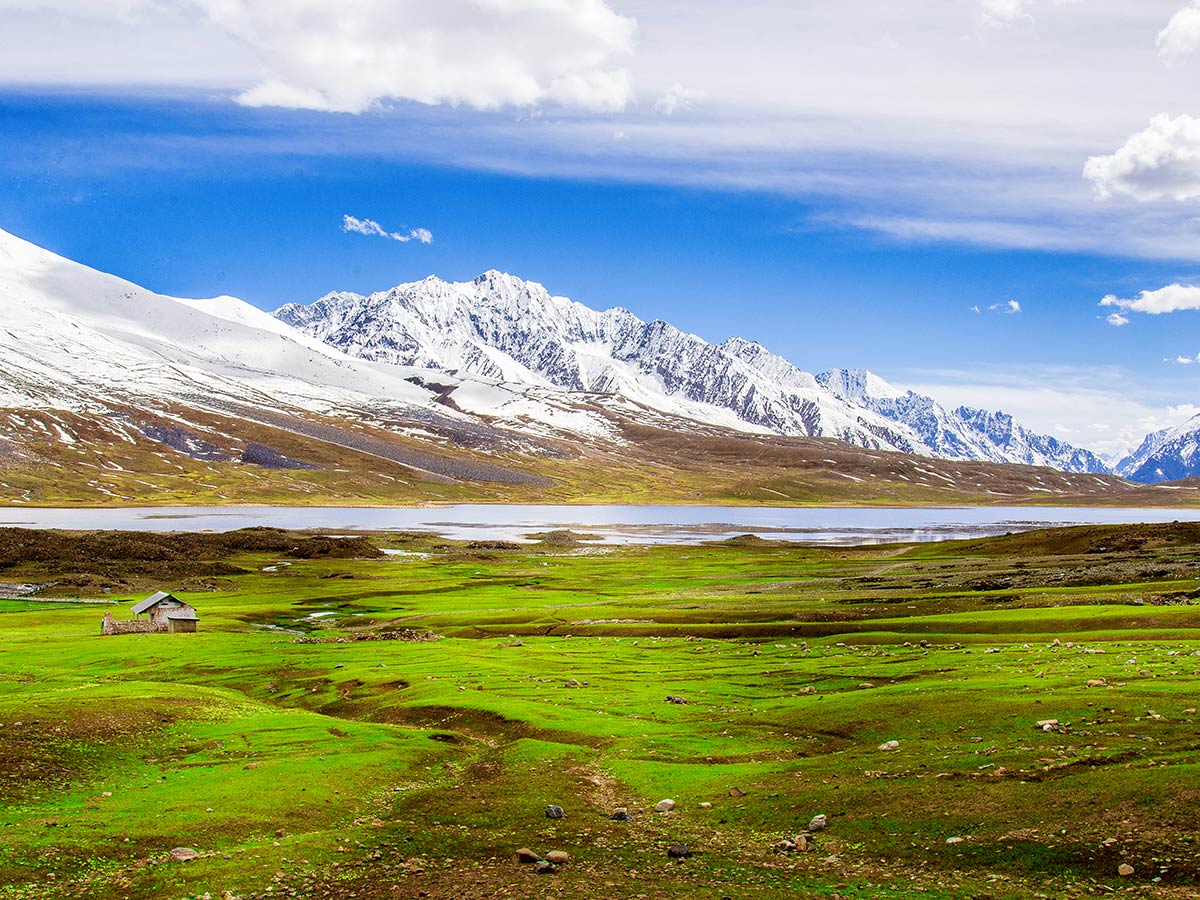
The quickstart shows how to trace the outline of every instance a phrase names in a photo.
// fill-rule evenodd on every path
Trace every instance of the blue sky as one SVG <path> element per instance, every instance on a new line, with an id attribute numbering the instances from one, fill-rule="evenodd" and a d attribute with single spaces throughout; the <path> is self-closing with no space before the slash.
<path id="1" fill-rule="evenodd" d="M 893 4 L 860 0 L 819 12 L 763 0 L 733 12 L 718 4 L 508 0 L 336 4 L 305 0 L 308 16 L 289 21 L 289 5 L 269 0 L 118 0 L 107 12 L 74 0 L 0 0 L 0 141 L 0 227 L 65 255 L 165 293 L 189 296 L 232 294 L 267 309 L 337 289 L 370 291 L 433 274 L 462 281 L 488 268 L 504 269 L 595 307 L 621 305 L 718 341 L 734 334 L 759 340 L 804 368 L 864 367 L 947 400 L 1007 410 L 1072 442 L 1112 453 L 1196 411 L 1195 361 L 1200 339 L 1200 121 L 1194 89 L 1200 69 L 1200 4 L 1148 0 L 1135 11 L 1109 0 L 941 0 L 904 15 Z M 389 231 L 429 230 L 432 244 L 345 232 L 345 215 L 377 221 Z"/>

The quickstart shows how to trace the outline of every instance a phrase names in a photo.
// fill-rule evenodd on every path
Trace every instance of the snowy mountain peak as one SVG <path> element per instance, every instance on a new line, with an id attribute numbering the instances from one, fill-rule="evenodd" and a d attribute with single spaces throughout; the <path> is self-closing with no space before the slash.
<path id="1" fill-rule="evenodd" d="M 1154 483 L 1200 476 L 1200 414 L 1177 427 L 1165 429 L 1149 434 L 1135 451 L 1117 464 L 1116 472 L 1129 480 L 1144 483 Z"/>
<path id="2" fill-rule="evenodd" d="M 620 396 L 668 413 L 746 431 L 835 438 L 862 446 L 951 458 L 1047 465 L 1075 471 L 1108 471 L 1096 456 L 1023 429 L 1003 417 L 974 410 L 947 411 L 930 398 L 902 391 L 867 370 L 834 370 L 817 378 L 757 342 L 735 337 L 715 346 L 662 320 L 647 322 L 621 307 L 600 312 L 563 297 L 551 295 L 543 285 L 491 269 L 466 284 L 427 279 L 363 297 L 349 294 L 328 295 L 309 305 L 289 304 L 275 313 L 282 321 L 351 355 L 390 363 L 446 368 L 461 374 Z"/>

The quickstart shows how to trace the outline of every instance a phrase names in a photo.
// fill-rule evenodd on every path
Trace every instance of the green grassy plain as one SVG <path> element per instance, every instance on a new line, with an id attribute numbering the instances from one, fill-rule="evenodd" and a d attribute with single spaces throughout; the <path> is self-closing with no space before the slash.
<path id="1" fill-rule="evenodd" d="M 0 898 L 402 898 L 547 897 L 570 898 L 1030 898 L 1128 894 L 1182 899 L 1200 893 L 1200 734 L 1195 707 L 1200 703 L 1200 555 L 1188 525 L 1138 529 L 1078 529 L 990 541 L 854 550 L 804 549 L 750 540 L 702 547 L 474 549 L 414 535 L 374 535 L 372 543 L 404 554 L 363 560 L 221 550 L 217 574 L 204 575 L 201 550 L 174 574 L 171 561 L 121 566 L 83 555 L 7 567 L 6 582 L 69 574 L 82 595 L 137 600 L 154 588 L 180 589 L 202 615 L 199 634 L 100 637 L 101 605 L 0 600 Z M 519 847 L 570 852 L 570 863 L 541 877 L 513 859 Z M 811 852 L 772 852 L 820 813 L 830 820 Z M 297 642 L 301 639 L 351 638 L 395 629 L 436 632 L 440 641 Z M 172 847 L 194 847 L 202 856 L 185 864 L 166 860 Z M 688 844 L 690 859 L 668 860 L 668 846 Z M 551 802 L 567 810 L 562 821 L 544 817 Z M 678 803 L 670 814 L 652 812 L 664 797 Z M 607 818 L 616 806 L 629 808 L 630 822 Z"/>

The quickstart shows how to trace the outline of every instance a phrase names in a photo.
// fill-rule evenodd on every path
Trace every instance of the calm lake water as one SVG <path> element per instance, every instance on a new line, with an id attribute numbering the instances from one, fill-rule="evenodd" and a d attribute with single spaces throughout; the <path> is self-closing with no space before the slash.
<path id="1" fill-rule="evenodd" d="M 11 508 L 0 510 L 0 526 L 51 528 L 165 531 L 223 531 L 255 526 L 322 529 L 333 533 L 366 530 L 426 531 L 457 539 L 527 540 L 530 533 L 554 529 L 570 529 L 599 535 L 605 543 L 695 543 L 751 533 L 767 538 L 810 543 L 852 545 L 902 541 L 930 541 L 987 536 L 1060 525 L 1200 521 L 1200 510 L 1158 509 L 983 507 L 885 509 L 873 508 L 761 508 L 737 507 L 465 505 L 425 508 L 168 507 L 113 509 L 59 509 Z"/>

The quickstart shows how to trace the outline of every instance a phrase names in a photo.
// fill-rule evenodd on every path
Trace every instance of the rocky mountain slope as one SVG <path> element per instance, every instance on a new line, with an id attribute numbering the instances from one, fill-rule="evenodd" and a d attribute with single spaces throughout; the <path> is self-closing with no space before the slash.
<path id="1" fill-rule="evenodd" d="M 308 305 L 290 304 L 275 312 L 279 320 L 350 355 L 399 365 L 437 367 L 463 374 L 571 390 L 617 395 L 670 414 L 753 433 L 835 438 L 867 449 L 892 450 L 954 460 L 979 460 L 1047 466 L 1070 472 L 1108 472 L 1108 467 L 1096 455 L 1023 428 L 1009 416 L 965 407 L 950 411 L 928 397 L 898 390 L 870 372 L 838 370 L 815 377 L 757 343 L 735 337 L 716 345 L 661 321 L 645 322 L 623 308 L 597 311 L 563 297 L 552 296 L 542 285 L 491 270 L 468 283 L 450 283 L 434 277 L 373 294 L 331 293 Z"/>

